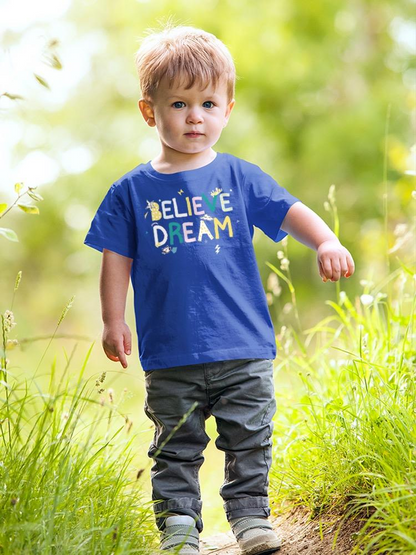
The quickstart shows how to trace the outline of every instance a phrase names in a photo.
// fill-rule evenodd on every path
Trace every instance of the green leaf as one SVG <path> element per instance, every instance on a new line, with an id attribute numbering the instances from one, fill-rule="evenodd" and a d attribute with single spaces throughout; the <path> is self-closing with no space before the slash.
<path id="1" fill-rule="evenodd" d="M 415 275 L 415 272 L 410 268 L 403 264 L 399 258 L 397 256 L 396 259 L 399 263 L 400 265 L 406 273 L 407 273 L 412 277 L 416 276 Z M 1 204 L 0 206 L 1 208 Z"/>
<path id="2" fill-rule="evenodd" d="M 23 184 L 24 183 L 20 182 L 14 185 L 14 186 L 15 191 L 18 195 L 20 192 L 23 188 Z"/>
<path id="3" fill-rule="evenodd" d="M 0 228 L 0 235 L 4 236 L 8 240 L 17 242 L 19 241 L 16 234 L 13 230 L 5 228 Z"/>
<path id="4" fill-rule="evenodd" d="M 28 194 L 33 200 L 37 201 L 44 200 L 42 196 L 36 193 L 34 193 L 29 190 L 28 193 Z"/>
<path id="5" fill-rule="evenodd" d="M 50 89 L 49 85 L 48 84 L 43 78 L 36 74 L 34 74 L 34 75 L 36 79 L 40 84 L 46 88 Z"/>
<path id="6" fill-rule="evenodd" d="M 275 266 L 268 262 L 266 262 L 266 265 L 276 273 L 282 279 L 286 282 L 288 286 L 291 293 L 293 294 L 295 291 L 295 290 L 292 284 L 286 276 L 278 269 Z"/>
<path id="7" fill-rule="evenodd" d="M 18 204 L 17 206 L 26 213 L 33 214 L 39 214 L 39 210 L 38 207 L 29 205 Z"/>
<path id="8" fill-rule="evenodd" d="M 50 39 L 47 45 L 49 49 L 50 48 L 58 47 L 59 43 L 58 39 L 54 38 L 52 39 Z"/>
<path id="9" fill-rule="evenodd" d="M 13 94 L 5 92 L 6 93 L 2 93 L 0 96 L 4 96 L 10 98 L 12 100 L 22 100 L 25 98 L 21 96 L 16 94 Z"/>
<path id="10" fill-rule="evenodd" d="M 1 214 L 6 210 L 8 205 L 5 203 L 0 203 L 0 214 Z"/>
<path id="11" fill-rule="evenodd" d="M 50 66 L 55 69 L 60 70 L 62 69 L 62 65 L 59 59 L 56 55 L 57 54 L 50 54 L 45 56 L 46 63 Z"/>
<path id="12" fill-rule="evenodd" d="M 338 411 L 344 408 L 344 403 L 342 399 L 340 398 L 336 398 L 338 399 L 332 399 L 324 405 L 327 410 Z"/>

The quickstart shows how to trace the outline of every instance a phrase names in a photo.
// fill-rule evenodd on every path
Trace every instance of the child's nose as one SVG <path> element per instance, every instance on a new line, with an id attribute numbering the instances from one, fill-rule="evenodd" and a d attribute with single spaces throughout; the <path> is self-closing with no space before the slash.
<path id="1" fill-rule="evenodd" d="M 189 112 L 187 116 L 187 121 L 190 123 L 198 123 L 203 121 L 202 113 L 201 113 L 200 109 L 196 108 L 192 108 Z"/>

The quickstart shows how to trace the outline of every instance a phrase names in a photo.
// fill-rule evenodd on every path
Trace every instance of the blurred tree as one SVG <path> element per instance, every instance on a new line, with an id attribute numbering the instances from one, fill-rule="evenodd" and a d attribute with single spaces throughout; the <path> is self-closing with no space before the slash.
<path id="1" fill-rule="evenodd" d="M 413 24 L 410 19 L 411 0 L 387 1 L 356 0 L 342 5 L 334 0 L 311 3 L 305 0 L 261 1 L 210 0 L 191 3 L 180 0 L 99 2 L 73 3 L 66 14 L 54 23 L 36 22 L 22 34 L 32 37 L 54 34 L 59 40 L 62 62 L 61 85 L 50 75 L 42 76 L 51 88 L 42 99 L 25 98 L 11 114 L 21 127 L 21 138 L 13 149 L 14 160 L 36 155 L 47 176 L 50 167 L 60 174 L 56 180 L 43 182 L 42 219 L 21 219 L 17 213 L 9 216 L 22 241 L 14 248 L 2 242 L 3 288 L 21 268 L 36 282 L 37 296 L 27 300 L 40 317 L 39 326 L 47 326 L 70 296 L 76 293 L 79 305 L 77 327 L 93 313 L 99 322 L 97 279 L 100 257 L 82 244 L 93 214 L 112 182 L 141 162 L 146 162 L 158 152 L 157 132 L 146 127 L 136 106 L 140 94 L 133 56 L 145 31 L 172 17 L 177 24 L 189 24 L 211 31 L 226 43 L 234 57 L 239 78 L 236 89 L 237 104 L 229 125 L 215 148 L 255 162 L 329 222 L 323 207 L 331 184 L 336 186 L 341 238 L 356 259 L 358 274 L 349 282 L 343 282 L 343 288 L 359 288 L 359 277 L 367 275 L 369 263 L 375 272 L 383 272 L 382 257 L 386 245 L 383 230 L 383 196 L 387 194 L 389 247 L 393 246 L 395 225 L 404 220 L 412 189 L 410 151 L 414 130 L 410 121 L 415 109 Z M 291 272 L 300 299 L 308 300 L 311 318 L 320 299 L 336 288 L 320 281 L 313 252 L 290 240 Z M 261 272 L 265 283 L 269 273 L 265 260 L 276 261 L 277 244 L 257 232 L 254 240 Z M 283 300 L 290 300 L 289 292 L 283 287 Z M 6 39 L 18 42 L 21 36 Z M 388 164 L 384 172 L 384 155 Z M 311 282 L 315 288 L 311 299 Z"/>

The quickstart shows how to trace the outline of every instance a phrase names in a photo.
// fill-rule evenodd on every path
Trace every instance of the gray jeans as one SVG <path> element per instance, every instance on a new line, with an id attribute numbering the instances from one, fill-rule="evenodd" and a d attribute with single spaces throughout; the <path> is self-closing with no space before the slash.
<path id="1" fill-rule="evenodd" d="M 145 372 L 146 397 L 144 410 L 155 426 L 154 436 L 147 455 L 155 461 L 151 469 L 152 495 L 157 526 L 163 531 L 166 517 L 171 513 L 190 515 L 197 519 L 197 529 L 202 532 L 203 526 L 201 515 L 202 505 L 198 474 L 204 459 L 202 453 L 210 440 L 205 431 L 205 420 L 212 414 L 216 420 L 218 436 L 215 442 L 217 448 L 225 452 L 225 479 L 220 491 L 228 520 L 242 516 L 270 516 L 268 496 L 269 474 L 271 463 L 273 419 L 276 408 L 273 377 L 273 361 L 269 359 L 238 359 L 158 369 Z"/>

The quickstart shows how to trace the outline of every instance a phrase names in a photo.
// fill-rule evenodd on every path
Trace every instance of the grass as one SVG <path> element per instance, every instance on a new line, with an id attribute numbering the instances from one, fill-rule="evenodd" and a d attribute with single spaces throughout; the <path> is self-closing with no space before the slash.
<path id="1" fill-rule="evenodd" d="M 366 282 L 364 292 L 353 302 L 340 290 L 337 302 L 326 301 L 334 313 L 301 334 L 293 328 L 283 328 L 277 338 L 276 385 L 284 383 L 280 373 L 291 376 L 291 383 L 283 390 L 276 388 L 279 409 L 275 417 L 274 454 L 270 492 L 274 504 L 286 508 L 288 503 L 309 507 L 313 516 L 337 512 L 346 518 L 366 514 L 366 523 L 356 538 L 354 553 L 414 553 L 416 549 L 416 424 L 415 276 L 412 271 L 402 266 L 376 285 Z M 48 389 L 44 393 L 33 378 L 20 382 L 8 368 L 6 356 L 13 343 L 8 337 L 14 324 L 12 312 L 2 315 L 3 340 L 0 406 L 0 554 L 93 553 L 156 553 L 157 538 L 151 503 L 143 498 L 140 480 L 132 469 L 134 435 L 130 438 L 128 422 L 119 425 L 121 417 L 108 389 L 108 400 L 97 402 L 94 392 L 103 390 L 104 374 L 93 383 L 83 378 L 92 345 L 73 384 L 68 377 L 70 356 L 57 384 L 57 368 L 51 365 Z"/>
<path id="2" fill-rule="evenodd" d="M 121 418 L 109 389 L 109 399 L 101 402 L 94 400 L 94 385 L 83 377 L 92 345 L 73 385 L 67 376 L 72 357 L 67 357 L 67 364 L 57 384 L 55 364 L 51 368 L 49 386 L 46 392 L 42 391 L 34 379 L 19 381 L 7 367 L 9 362 L 5 355 L 14 343 L 7 338 L 14 324 L 12 311 L 7 311 L 2 317 L 3 344 L 1 354 L 0 411 L 0 554 L 60 554 L 86 553 L 149 554 L 157 544 L 152 506 L 149 501 L 144 501 L 141 491 L 140 474 L 132 470 L 134 436 L 130 437 L 128 420 L 120 426 Z M 106 376 L 102 375 L 96 382 L 95 388 L 101 387 Z"/>
<path id="3" fill-rule="evenodd" d="M 278 336 L 278 355 L 276 369 L 276 384 L 280 384 L 279 373 L 292 375 L 292 385 L 282 392 L 277 386 L 278 412 L 276 416 L 274 435 L 274 463 L 271 475 L 271 495 L 278 506 L 301 505 L 310 509 L 312 516 L 336 512 L 348 518 L 366 514 L 366 522 L 356 539 L 353 553 L 416 553 L 416 386 L 415 273 L 402 265 L 377 285 L 364 282 L 365 290 L 353 303 L 343 291 L 338 292 L 338 302 L 326 301 L 334 313 L 301 334 L 293 328 L 283 328 Z"/>
<path id="4" fill-rule="evenodd" d="M 343 290 L 338 292 L 338 302 L 326 301 L 334 313 L 301 334 L 293 328 L 283 328 L 277 336 L 278 348 L 275 384 L 282 384 L 280 372 L 292 377 L 285 390 L 275 387 L 279 409 L 275 417 L 274 454 L 270 492 L 274 504 L 284 508 L 289 503 L 308 507 L 314 516 L 336 512 L 346 518 L 366 514 L 365 524 L 356 538 L 354 553 L 416 553 L 416 424 L 415 275 L 410 269 L 402 266 L 376 285 L 366 282 L 364 292 L 352 302 Z M 101 375 L 94 384 L 83 378 L 92 345 L 73 384 L 67 376 L 71 361 L 70 356 L 57 384 L 57 368 L 51 365 L 48 389 L 44 393 L 34 379 L 19 381 L 8 368 L 6 355 L 14 345 L 9 336 L 14 324 L 12 311 L 2 314 L 3 348 L 1 353 L 0 436 L 0 554 L 90 553 L 145 554 L 156 552 L 157 539 L 151 503 L 143 498 L 140 480 L 132 468 L 134 436 L 130 437 L 128 422 L 119 425 L 121 416 L 114 403 L 109 389 L 107 401 L 96 401 L 95 390 L 101 391 L 105 375 Z M 67 312 L 65 308 L 55 333 Z"/>

